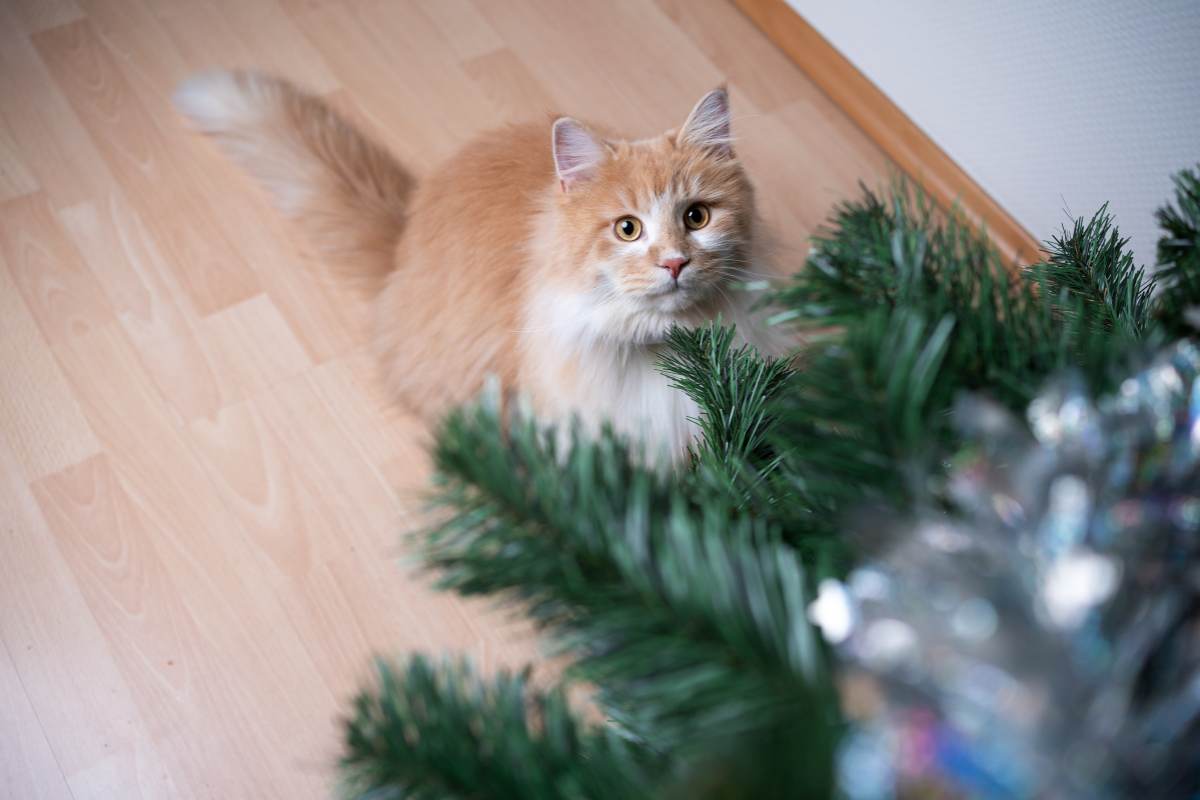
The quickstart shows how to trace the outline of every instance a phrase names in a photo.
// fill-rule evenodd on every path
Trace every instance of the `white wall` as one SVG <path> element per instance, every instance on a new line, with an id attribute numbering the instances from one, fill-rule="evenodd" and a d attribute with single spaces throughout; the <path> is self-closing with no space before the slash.
<path id="1" fill-rule="evenodd" d="M 1107 199 L 1139 262 L 1153 264 L 1157 232 L 1152 212 L 1171 195 L 1170 173 L 1200 161 L 1200 0 L 1011 0 L 1001 3 L 961 0 L 788 0 L 795 10 L 827 38 L 1008 211 L 1041 241 L 1059 230 L 1067 215 L 1088 216 Z"/>

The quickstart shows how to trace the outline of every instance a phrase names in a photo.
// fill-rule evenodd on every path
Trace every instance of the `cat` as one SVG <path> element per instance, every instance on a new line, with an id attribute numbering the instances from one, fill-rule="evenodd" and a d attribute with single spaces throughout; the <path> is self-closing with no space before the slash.
<path id="1" fill-rule="evenodd" d="M 575 417 L 592 432 L 605 422 L 668 460 L 685 452 L 696 431 L 697 406 L 655 368 L 672 325 L 698 326 L 718 316 L 737 325 L 741 339 L 777 355 L 785 345 L 752 314 L 750 297 L 733 289 L 755 257 L 756 216 L 752 186 L 732 147 L 729 96 L 723 87 L 705 94 L 679 129 L 636 142 L 615 138 L 570 117 L 490 131 L 469 143 L 417 185 L 397 161 L 318 98 L 279 78 L 252 72 L 226 71 L 199 74 L 181 84 L 173 99 L 179 111 L 265 186 L 278 209 L 301 224 L 321 260 L 367 283 L 374 304 L 374 336 L 386 388 L 391 396 L 431 420 L 476 395 L 490 375 L 522 397 L 540 420 L 563 422 Z"/>

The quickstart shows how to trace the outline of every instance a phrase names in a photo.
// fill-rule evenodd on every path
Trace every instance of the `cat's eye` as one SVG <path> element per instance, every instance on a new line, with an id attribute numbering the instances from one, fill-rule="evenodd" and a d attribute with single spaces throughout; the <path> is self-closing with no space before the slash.
<path id="1" fill-rule="evenodd" d="M 642 230 L 642 223 L 636 217 L 630 216 L 626 216 L 617 220 L 614 226 L 615 235 L 620 239 L 624 241 L 635 241 L 640 237 Z"/>
<path id="2" fill-rule="evenodd" d="M 684 220 L 686 227 L 692 230 L 697 230 L 706 226 L 710 219 L 710 212 L 708 206 L 702 203 L 695 203 L 686 210 L 684 216 Z"/>

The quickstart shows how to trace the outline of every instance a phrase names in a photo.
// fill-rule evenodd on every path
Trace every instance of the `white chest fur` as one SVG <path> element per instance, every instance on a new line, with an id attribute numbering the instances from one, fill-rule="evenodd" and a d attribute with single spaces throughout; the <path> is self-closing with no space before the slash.
<path id="1" fill-rule="evenodd" d="M 663 456 L 672 461 L 679 457 L 697 433 L 698 406 L 657 369 L 664 336 L 678 317 L 650 312 L 632 305 L 596 299 L 594 295 L 543 291 L 533 292 L 525 311 L 525 325 L 519 334 L 522 357 L 520 383 L 541 420 L 561 424 L 578 417 L 588 431 L 597 432 L 606 421 L 619 432 L 643 444 L 651 459 Z M 728 289 L 718 307 L 687 321 L 688 325 L 705 324 L 711 314 L 736 327 L 738 344 L 751 344 L 765 355 L 782 356 L 791 345 L 782 333 L 764 326 L 758 312 L 752 311 L 754 296 Z"/>
<path id="2" fill-rule="evenodd" d="M 656 369 L 661 345 L 656 343 L 670 323 L 660 320 L 652 332 L 648 325 L 643 342 L 632 342 L 607 335 L 616 321 L 596 318 L 597 309 L 588 307 L 585 299 L 559 295 L 552 297 L 544 295 L 532 301 L 526 316 L 527 325 L 521 334 L 522 366 L 520 383 L 541 419 L 561 425 L 576 417 L 591 434 L 607 423 L 620 433 L 643 444 L 650 459 L 679 457 L 696 432 L 697 405 Z"/>
<path id="3" fill-rule="evenodd" d="M 643 445 L 650 460 L 672 460 L 682 454 L 696 432 L 695 420 L 699 408 L 686 394 L 672 386 L 669 379 L 657 369 L 659 353 L 657 347 L 635 346 L 624 350 L 592 351 L 580 354 L 579 375 L 575 400 L 579 415 L 587 428 L 595 430 L 605 421 L 610 422 L 617 431 Z"/>

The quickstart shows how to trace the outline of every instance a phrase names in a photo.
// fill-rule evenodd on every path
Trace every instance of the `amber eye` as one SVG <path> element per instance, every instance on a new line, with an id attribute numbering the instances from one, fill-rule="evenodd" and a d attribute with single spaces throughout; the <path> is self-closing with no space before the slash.
<path id="1" fill-rule="evenodd" d="M 690 206 L 686 211 L 684 215 L 684 220 L 686 227 L 692 230 L 697 230 L 706 226 L 710 219 L 710 210 L 705 204 L 697 203 Z"/>
<path id="2" fill-rule="evenodd" d="M 618 219 L 614 226 L 614 231 L 617 237 L 624 241 L 632 241 L 636 240 L 640 237 L 642 230 L 642 224 L 636 217 L 630 216 L 626 216 Z"/>

